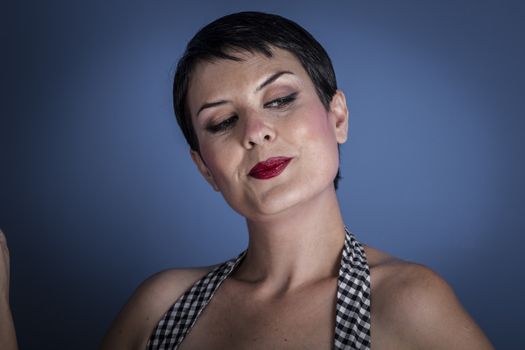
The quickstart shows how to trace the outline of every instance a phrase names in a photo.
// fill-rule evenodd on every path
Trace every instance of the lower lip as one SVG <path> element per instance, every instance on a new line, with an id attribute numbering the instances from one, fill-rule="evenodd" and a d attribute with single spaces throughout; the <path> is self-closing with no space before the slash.
<path id="1" fill-rule="evenodd" d="M 248 175 L 257 179 L 262 179 L 260 180 L 269 179 L 275 177 L 281 174 L 293 158 L 283 158 L 282 161 L 278 161 L 274 166 L 268 167 L 267 168 L 256 171 L 251 171 Z"/>

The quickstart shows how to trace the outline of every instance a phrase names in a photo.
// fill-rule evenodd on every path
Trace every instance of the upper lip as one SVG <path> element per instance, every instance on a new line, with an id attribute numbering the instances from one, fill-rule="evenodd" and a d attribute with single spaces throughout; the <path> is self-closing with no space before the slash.
<path id="1" fill-rule="evenodd" d="M 271 157 L 263 161 L 259 162 L 254 166 L 252 168 L 249 172 L 248 175 L 253 176 L 266 172 L 271 171 L 292 159 L 291 157 L 279 156 L 277 157 Z"/>

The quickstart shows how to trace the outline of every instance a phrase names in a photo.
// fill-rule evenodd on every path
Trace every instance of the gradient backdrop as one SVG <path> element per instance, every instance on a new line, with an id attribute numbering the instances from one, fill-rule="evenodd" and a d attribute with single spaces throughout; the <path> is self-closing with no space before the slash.
<path id="1" fill-rule="evenodd" d="M 20 1 L 4 6 L 6 33 L 2 56 L 2 110 L 0 128 L 0 225 L 9 239 L 12 257 L 12 304 L 21 349 L 95 349 L 109 324 L 134 288 L 146 277 L 164 268 L 213 264 L 227 259 L 244 250 L 247 240 L 244 223 L 203 180 L 193 166 L 171 109 L 171 83 L 174 65 L 188 40 L 201 26 L 222 15 L 242 10 L 260 10 L 284 15 L 303 25 L 323 44 L 333 59 L 340 88 L 346 92 L 351 109 L 350 138 L 341 151 L 342 182 L 338 191 L 345 220 L 360 240 L 403 258 L 428 265 L 448 280 L 465 306 L 499 349 L 518 349 L 523 342 L 525 280 L 524 275 L 525 194 L 524 177 L 525 5 L 520 1 L 473 0 L 467 1 L 272 1 L 207 1 Z"/>

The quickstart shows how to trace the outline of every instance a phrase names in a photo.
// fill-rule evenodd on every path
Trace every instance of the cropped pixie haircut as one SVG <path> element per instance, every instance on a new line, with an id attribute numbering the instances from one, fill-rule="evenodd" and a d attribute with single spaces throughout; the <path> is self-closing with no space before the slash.
<path id="1" fill-rule="evenodd" d="M 222 17 L 210 23 L 198 31 L 194 37 L 190 40 L 183 55 L 178 63 L 173 84 L 173 102 L 177 121 L 191 149 L 200 153 L 199 143 L 193 125 L 187 102 L 188 87 L 198 62 L 209 62 L 220 59 L 241 61 L 241 58 L 234 56 L 234 52 L 244 51 L 263 54 L 267 57 L 272 57 L 272 47 L 283 49 L 293 54 L 300 62 L 314 84 L 317 94 L 327 111 L 330 107 L 330 103 L 337 90 L 337 82 L 331 61 L 325 50 L 315 38 L 303 28 L 293 21 L 277 15 L 258 12 L 239 12 Z M 337 190 L 340 173 L 339 168 L 333 184 Z"/>

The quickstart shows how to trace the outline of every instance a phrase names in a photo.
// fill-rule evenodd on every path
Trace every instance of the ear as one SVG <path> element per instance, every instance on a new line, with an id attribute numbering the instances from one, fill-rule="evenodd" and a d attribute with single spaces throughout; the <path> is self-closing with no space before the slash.
<path id="1" fill-rule="evenodd" d="M 201 156 L 197 151 L 193 150 L 190 149 L 190 154 L 193 161 L 196 165 L 198 169 L 201 174 L 210 185 L 212 186 L 214 190 L 218 192 L 220 190 L 219 189 L 211 173 L 203 160 Z"/>
<path id="2" fill-rule="evenodd" d="M 332 118 L 333 124 L 334 129 L 337 141 L 340 144 L 344 143 L 347 139 L 348 129 L 348 120 L 349 114 L 344 93 L 338 89 L 330 102 L 330 110 L 329 112 Z"/>

